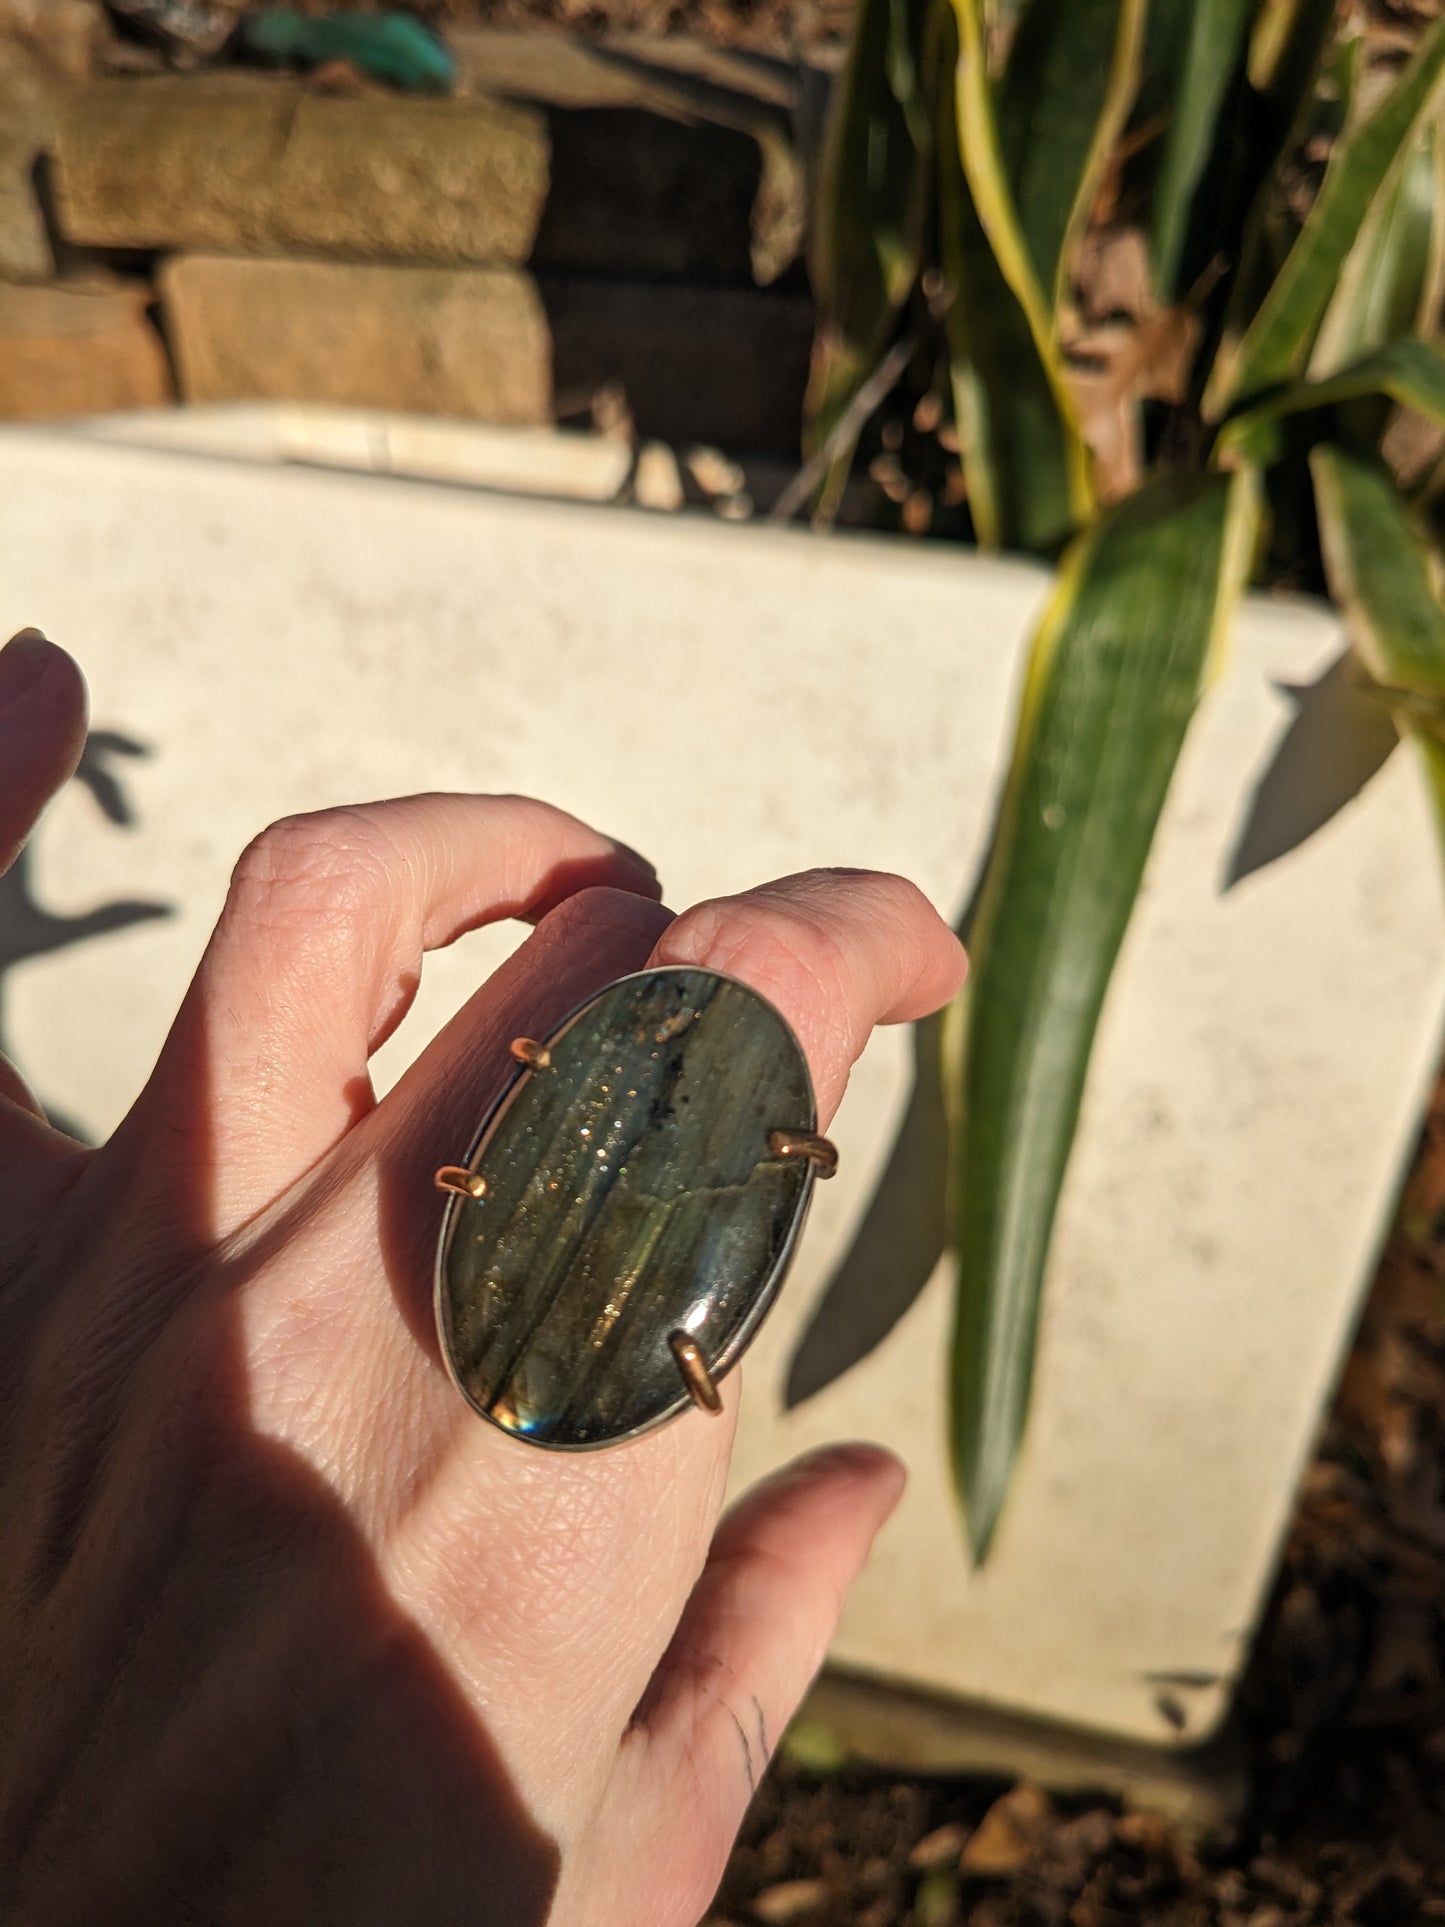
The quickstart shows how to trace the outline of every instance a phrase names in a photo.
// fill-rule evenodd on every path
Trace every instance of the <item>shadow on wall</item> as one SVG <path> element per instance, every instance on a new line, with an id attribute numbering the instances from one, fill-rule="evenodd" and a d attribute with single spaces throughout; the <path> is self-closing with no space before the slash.
<path id="1" fill-rule="evenodd" d="M 5 975 L 13 966 L 131 926 L 174 914 L 174 905 L 140 900 L 116 900 L 77 915 L 55 915 L 44 908 L 34 893 L 35 847 L 32 841 L 0 881 L 0 1049 L 25 1073 L 6 1040 L 4 1018 Z M 137 820 L 114 764 L 117 759 L 147 756 L 149 747 L 119 732 L 92 730 L 73 780 L 83 785 L 106 820 L 115 827 L 131 828 Z M 47 1114 L 57 1127 L 82 1140 L 85 1134 L 47 1105 Z"/>
<path id="2" fill-rule="evenodd" d="M 789 1411 L 823 1390 L 879 1346 L 918 1298 L 948 1246 L 949 1125 L 942 1073 L 943 1018 L 937 1015 L 914 1026 L 914 1079 L 894 1148 L 850 1247 L 817 1305 L 789 1363 L 783 1406 Z M 1361 676 L 1347 648 L 1310 685 L 1278 687 L 1290 710 L 1241 809 L 1241 821 L 1220 884 L 1221 894 L 1300 848 L 1358 797 L 1395 749 L 1401 738 L 1389 705 Z M 970 943 L 987 868 L 986 853 L 958 931 Z"/>
<path id="3" fill-rule="evenodd" d="M 1299 847 L 1356 798 L 1395 750 L 1401 738 L 1390 709 L 1376 688 L 1361 675 L 1349 649 L 1344 650 L 1311 685 L 1278 687 L 1294 711 L 1255 787 L 1223 880 L 1226 889 Z"/>

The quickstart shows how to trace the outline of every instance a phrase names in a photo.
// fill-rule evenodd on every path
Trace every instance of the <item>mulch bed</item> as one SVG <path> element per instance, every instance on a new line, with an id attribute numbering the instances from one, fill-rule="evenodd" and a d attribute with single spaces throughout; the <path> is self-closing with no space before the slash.
<path id="1" fill-rule="evenodd" d="M 846 1770 L 819 1776 L 780 1756 L 760 1788 L 707 1927 L 1106 1927 L 1143 1920 L 1161 1927 L 1402 1927 L 1445 1918 L 1445 1077 L 1441 1080 L 1342 1382 L 1303 1489 L 1281 1569 L 1236 1710 L 1250 1768 L 1248 1807 L 1235 1837 L 1201 1843 L 1110 1800 L 1052 1800 L 1036 1786 Z"/>

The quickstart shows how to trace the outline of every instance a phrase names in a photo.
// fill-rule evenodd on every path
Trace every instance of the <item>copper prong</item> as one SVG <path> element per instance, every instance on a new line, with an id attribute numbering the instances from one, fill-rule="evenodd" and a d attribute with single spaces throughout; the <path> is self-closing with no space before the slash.
<path id="1" fill-rule="evenodd" d="M 668 1341 L 692 1401 L 701 1409 L 714 1416 L 722 1411 L 721 1397 L 702 1357 L 696 1342 L 686 1331 L 679 1329 L 670 1333 Z"/>
<path id="2" fill-rule="evenodd" d="M 435 1173 L 434 1182 L 437 1189 L 452 1194 L 479 1200 L 485 1196 L 487 1187 L 485 1178 L 480 1174 L 458 1166 L 444 1166 Z"/>
<path id="3" fill-rule="evenodd" d="M 815 1164 L 819 1179 L 826 1179 L 835 1175 L 838 1165 L 838 1152 L 831 1140 L 815 1132 L 776 1130 L 769 1135 L 769 1147 L 773 1154 L 780 1157 L 803 1156 Z"/>
<path id="4" fill-rule="evenodd" d="M 546 1046 L 532 1039 L 523 1037 L 513 1040 L 510 1046 L 511 1055 L 519 1062 L 535 1072 L 545 1071 L 551 1066 L 551 1053 Z"/>

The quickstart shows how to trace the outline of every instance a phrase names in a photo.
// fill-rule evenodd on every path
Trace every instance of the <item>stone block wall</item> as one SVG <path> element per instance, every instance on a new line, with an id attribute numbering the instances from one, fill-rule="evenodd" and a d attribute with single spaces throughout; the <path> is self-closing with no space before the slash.
<path id="1" fill-rule="evenodd" d="M 458 37 L 462 85 L 451 99 L 410 97 L 360 85 L 336 93 L 299 77 L 224 67 L 190 74 L 108 72 L 78 30 L 94 0 L 57 0 L 50 26 L 67 21 L 65 51 L 7 37 L 0 0 L 0 418 L 46 418 L 179 401 L 320 401 L 509 423 L 585 422 L 600 392 L 638 435 L 795 458 L 813 318 L 802 267 L 803 189 L 786 72 L 680 43 L 586 47 L 553 37 L 473 30 Z"/>

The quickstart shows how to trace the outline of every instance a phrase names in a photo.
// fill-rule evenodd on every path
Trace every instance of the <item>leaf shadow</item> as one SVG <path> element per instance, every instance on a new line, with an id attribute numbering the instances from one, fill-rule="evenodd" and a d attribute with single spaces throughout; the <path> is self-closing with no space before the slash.
<path id="1" fill-rule="evenodd" d="M 943 1079 L 944 1010 L 913 1025 L 913 1085 L 889 1159 L 848 1251 L 821 1296 L 790 1360 L 782 1398 L 784 1411 L 796 1408 L 866 1358 L 889 1334 L 921 1294 L 948 1244 L 947 1193 L 949 1134 Z M 997 805 L 966 905 L 954 927 L 966 947 L 971 940 L 997 836 Z"/>
<path id="2" fill-rule="evenodd" d="M 0 1053 L 17 1060 L 5 1037 L 4 996 L 6 975 L 14 966 L 138 924 L 174 915 L 175 905 L 148 900 L 115 899 L 74 915 L 50 912 L 35 892 L 35 845 L 26 845 L 8 871 L 0 876 Z M 149 756 L 149 746 L 116 730 L 91 730 L 73 780 L 85 788 L 106 821 L 120 828 L 135 828 L 138 820 L 121 773 L 111 766 L 115 758 Z M 52 1123 L 79 1139 L 83 1135 L 74 1123 L 46 1107 Z"/>
<path id="3" fill-rule="evenodd" d="M 942 1013 L 913 1026 L 913 1085 L 891 1153 L 850 1247 L 821 1295 L 789 1361 L 783 1396 L 784 1410 L 793 1410 L 865 1359 L 890 1333 L 923 1291 L 947 1246 L 948 1123 L 942 1083 Z M 1225 889 L 1294 849 L 1354 799 L 1384 763 L 1400 738 L 1388 709 L 1359 671 L 1348 648 L 1311 685 L 1281 687 L 1297 707 L 1253 793 L 1245 822 L 1229 861 Z M 966 908 L 956 927 L 967 943 L 974 925 L 996 833 L 995 822 Z"/>
<path id="4" fill-rule="evenodd" d="M 820 1391 L 867 1356 L 885 1338 L 922 1292 L 946 1243 L 945 1196 L 947 1141 L 941 1068 L 941 1015 L 914 1025 L 914 1085 L 890 1158 L 851 1246 L 818 1303 L 790 1361 L 784 1392 L 784 1409 L 791 1410 Z"/>
<path id="5" fill-rule="evenodd" d="M 1388 707 L 1360 671 L 1348 647 L 1311 685 L 1277 685 L 1296 709 L 1275 746 L 1270 761 L 1255 786 L 1241 830 L 1228 859 L 1222 889 L 1226 890 L 1301 846 L 1361 793 L 1387 760 L 1400 738 Z"/>

